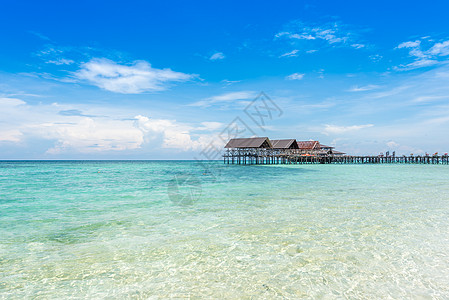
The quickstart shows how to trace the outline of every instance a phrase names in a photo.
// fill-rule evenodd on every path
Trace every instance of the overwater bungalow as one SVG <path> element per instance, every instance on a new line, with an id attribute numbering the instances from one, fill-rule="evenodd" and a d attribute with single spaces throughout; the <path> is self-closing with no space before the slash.
<path id="1" fill-rule="evenodd" d="M 449 155 L 438 156 L 437 153 L 433 156 L 379 156 L 352 156 L 336 150 L 331 146 L 320 144 L 319 141 L 297 141 L 293 139 L 271 140 L 267 137 L 256 137 L 254 138 L 237 138 L 229 140 L 225 146 L 226 150 L 223 156 L 224 163 L 233 164 L 305 164 L 312 163 L 327 164 L 331 163 L 338 164 L 368 164 L 391 163 L 400 163 L 439 164 L 449 164 Z"/>
<path id="2" fill-rule="evenodd" d="M 318 141 L 297 141 L 297 143 L 299 147 L 300 153 L 308 154 L 313 155 L 343 155 L 347 153 L 345 153 L 334 149 L 336 147 L 329 146 L 322 144 Z"/>

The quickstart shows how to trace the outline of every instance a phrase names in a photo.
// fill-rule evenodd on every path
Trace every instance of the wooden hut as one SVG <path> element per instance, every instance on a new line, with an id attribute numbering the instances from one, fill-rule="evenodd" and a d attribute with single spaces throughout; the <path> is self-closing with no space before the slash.
<path id="1" fill-rule="evenodd" d="M 224 159 L 228 162 L 242 164 L 258 164 L 262 162 L 266 162 L 266 163 L 274 161 L 274 155 L 271 141 L 266 137 L 257 137 L 255 138 L 238 138 L 232 139 L 225 145 L 226 151 L 224 155 Z"/>
<path id="2" fill-rule="evenodd" d="M 299 149 L 298 145 L 295 139 L 284 139 L 282 140 L 271 140 L 273 150 L 274 149 Z"/>
<path id="3" fill-rule="evenodd" d="M 298 146 L 299 150 L 299 153 L 306 154 L 317 155 L 320 151 L 321 150 L 319 141 L 297 141 Z"/>
<path id="4" fill-rule="evenodd" d="M 272 144 L 268 138 L 269 137 L 256 137 L 254 138 L 236 138 L 229 140 L 227 144 L 226 143 L 225 148 L 230 149 L 247 149 L 268 148 L 272 148 Z"/>

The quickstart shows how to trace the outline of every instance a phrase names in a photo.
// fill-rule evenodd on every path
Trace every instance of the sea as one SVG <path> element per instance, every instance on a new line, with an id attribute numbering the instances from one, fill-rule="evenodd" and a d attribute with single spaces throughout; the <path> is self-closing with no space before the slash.
<path id="1" fill-rule="evenodd" d="M 218 161 L 207 162 L 183 161 L 2 161 L 0 165 L 0 299 L 311 299 L 449 299 L 449 166 L 392 164 L 374 165 L 228 165 Z"/>

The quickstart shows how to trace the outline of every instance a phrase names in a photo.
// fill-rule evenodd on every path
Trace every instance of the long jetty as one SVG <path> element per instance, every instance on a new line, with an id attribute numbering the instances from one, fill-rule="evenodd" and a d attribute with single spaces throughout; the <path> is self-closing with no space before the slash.
<path id="1" fill-rule="evenodd" d="M 387 151 L 386 155 L 370 156 L 356 156 L 337 151 L 333 147 L 320 144 L 318 141 L 296 141 L 296 139 L 271 140 L 267 137 L 254 137 L 252 138 L 238 138 L 230 139 L 225 146 L 225 152 L 223 158 L 225 164 L 292 164 L 444 164 L 449 165 L 449 158 L 448 154 L 440 155 L 436 153 L 433 155 L 424 155 L 396 156 L 394 151 L 392 156 Z"/>
<path id="2" fill-rule="evenodd" d="M 224 163 L 227 164 L 248 164 L 252 165 L 265 164 L 442 164 L 449 165 L 449 156 L 445 155 L 439 156 L 387 156 L 354 156 L 350 155 L 338 156 L 334 156 L 330 155 L 326 156 L 314 156 L 271 154 L 272 155 L 242 153 L 230 153 L 228 152 L 223 155 Z"/>

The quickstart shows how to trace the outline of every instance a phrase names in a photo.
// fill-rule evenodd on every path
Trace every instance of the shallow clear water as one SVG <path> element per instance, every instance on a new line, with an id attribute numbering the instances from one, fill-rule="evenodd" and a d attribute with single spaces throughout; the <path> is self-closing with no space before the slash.
<path id="1" fill-rule="evenodd" d="M 229 298 L 321 298 L 325 299 L 344 298 L 375 299 L 397 298 L 448 299 L 449 292 L 449 166 L 437 165 L 301 165 L 279 166 L 235 166 L 212 162 L 209 172 L 195 162 L 154 161 L 150 162 L 0 162 L 0 298 Z"/>

